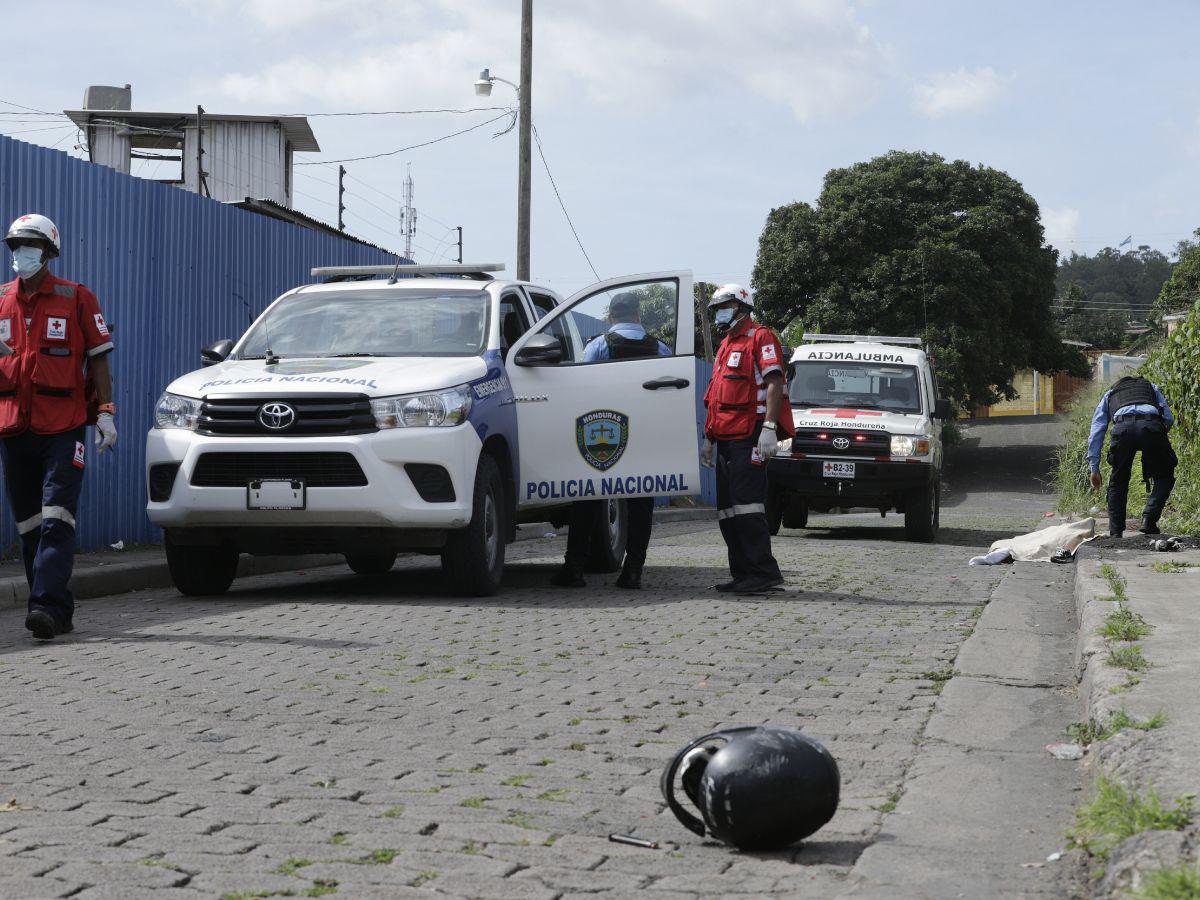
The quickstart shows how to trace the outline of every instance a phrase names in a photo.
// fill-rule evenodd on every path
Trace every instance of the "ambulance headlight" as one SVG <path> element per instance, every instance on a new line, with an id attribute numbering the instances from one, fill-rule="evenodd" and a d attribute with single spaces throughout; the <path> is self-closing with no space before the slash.
<path id="1" fill-rule="evenodd" d="M 461 386 L 436 392 L 372 399 L 371 405 L 377 426 L 381 429 L 412 427 L 429 427 L 456 426 L 466 421 L 472 407 L 472 393 L 468 386 Z"/>
<path id="2" fill-rule="evenodd" d="M 897 435 L 891 437 L 891 456 L 903 458 L 928 455 L 930 449 L 930 437 L 926 435 L 914 436 Z"/>
<path id="3" fill-rule="evenodd" d="M 165 392 L 160 398 L 155 408 L 155 429 L 175 429 L 196 430 L 202 404 L 202 401 Z"/>
<path id="4" fill-rule="evenodd" d="M 792 438 L 785 438 L 785 439 L 778 441 L 775 453 L 778 456 L 791 456 Z"/>

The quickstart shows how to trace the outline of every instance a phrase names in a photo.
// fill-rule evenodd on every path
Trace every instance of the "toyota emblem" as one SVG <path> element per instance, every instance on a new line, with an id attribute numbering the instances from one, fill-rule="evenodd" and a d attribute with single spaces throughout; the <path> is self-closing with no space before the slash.
<path id="1" fill-rule="evenodd" d="M 850 445 L 850 440 L 845 437 L 837 437 L 832 440 L 832 445 L 835 449 L 842 450 L 848 449 Z"/>
<path id="2" fill-rule="evenodd" d="M 280 431 L 288 429 L 295 423 L 296 413 L 293 407 L 285 403 L 273 402 L 262 405 L 259 410 L 257 416 L 259 423 L 266 429 L 274 431 Z"/>

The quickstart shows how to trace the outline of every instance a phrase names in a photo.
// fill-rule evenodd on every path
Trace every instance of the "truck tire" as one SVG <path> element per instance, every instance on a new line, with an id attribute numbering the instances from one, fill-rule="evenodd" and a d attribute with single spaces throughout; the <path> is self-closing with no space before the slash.
<path id="1" fill-rule="evenodd" d="M 505 559 L 506 503 L 504 486 L 498 465 L 491 456 L 484 454 L 479 459 L 473 492 L 472 517 L 467 528 L 450 532 L 441 555 L 442 569 L 449 585 L 456 594 L 467 596 L 489 596 L 495 594 L 501 583 Z"/>
<path id="2" fill-rule="evenodd" d="M 397 554 L 393 553 L 380 553 L 376 554 L 346 554 L 347 565 L 358 575 L 377 575 L 384 574 L 391 570 L 395 562 Z"/>
<path id="3" fill-rule="evenodd" d="M 777 536 L 784 518 L 784 511 L 791 499 L 784 492 L 768 490 L 765 505 L 765 510 L 770 536 Z"/>
<path id="4" fill-rule="evenodd" d="M 235 548 L 226 545 L 214 546 L 195 546 L 175 543 L 168 530 L 165 539 L 165 549 L 169 572 L 173 583 L 180 593 L 189 596 L 218 595 L 226 592 L 236 576 L 239 554 Z"/>
<path id="5" fill-rule="evenodd" d="M 904 524 L 906 540 L 928 543 L 935 539 L 940 523 L 940 478 L 935 476 L 927 488 L 914 490 L 905 502 Z"/>
<path id="6" fill-rule="evenodd" d="M 782 526 L 791 529 L 804 529 L 807 525 L 809 511 L 807 501 L 799 497 L 793 497 L 782 511 Z"/>
<path id="7" fill-rule="evenodd" d="M 627 543 L 628 513 L 626 501 L 611 498 L 601 503 L 601 521 L 592 534 L 592 541 L 586 565 L 587 571 L 594 573 L 609 573 L 617 571 L 622 567 Z"/>

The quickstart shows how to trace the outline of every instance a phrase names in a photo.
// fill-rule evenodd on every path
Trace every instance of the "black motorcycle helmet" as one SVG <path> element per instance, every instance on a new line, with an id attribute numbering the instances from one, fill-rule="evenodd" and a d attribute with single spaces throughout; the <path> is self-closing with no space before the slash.
<path id="1" fill-rule="evenodd" d="M 661 790 L 671 810 L 683 825 L 703 837 L 707 833 L 741 850 L 778 850 L 811 835 L 831 820 L 839 803 L 840 774 L 836 763 L 825 747 L 793 729 L 773 726 L 741 726 L 701 736 L 682 749 L 662 773 Z M 685 793 L 702 814 L 703 822 L 683 808 L 674 795 L 675 774 L 682 769 L 681 780 Z"/>

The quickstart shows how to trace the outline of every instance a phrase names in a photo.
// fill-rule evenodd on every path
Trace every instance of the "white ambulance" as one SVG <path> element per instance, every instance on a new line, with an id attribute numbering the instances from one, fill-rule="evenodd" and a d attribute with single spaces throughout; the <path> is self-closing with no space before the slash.
<path id="1" fill-rule="evenodd" d="M 951 414 L 950 402 L 939 398 L 935 376 L 918 338 L 804 334 L 805 344 L 794 351 L 787 370 L 788 390 L 796 431 L 794 439 L 781 441 L 776 456 L 768 462 L 768 517 L 774 534 L 782 527 L 805 528 L 809 513 L 854 508 L 877 509 L 883 517 L 891 509 L 903 513 L 906 538 L 916 541 L 932 542 L 939 528 L 942 461 L 941 425 Z"/>
<path id="2" fill-rule="evenodd" d="M 146 446 L 149 520 L 163 528 L 171 578 L 184 594 L 221 593 L 230 587 L 240 554 L 341 553 L 356 573 L 384 573 L 401 551 L 437 555 L 452 590 L 476 596 L 495 592 L 501 580 L 506 548 L 521 521 L 563 521 L 568 504 L 575 499 L 607 500 L 609 529 L 593 546 L 593 567 L 609 571 L 620 565 L 625 539 L 624 498 L 699 493 L 695 411 L 692 276 L 678 271 L 608 279 L 563 300 L 547 287 L 492 278 L 501 265 L 456 266 L 316 268 L 312 275 L 326 281 L 294 288 L 273 302 L 238 341 L 220 340 L 202 351 L 203 367 L 171 382 L 159 400 Z M 606 332 L 608 303 L 626 291 L 640 298 L 643 324 L 672 351 L 669 357 L 585 361 L 586 345 Z"/>

